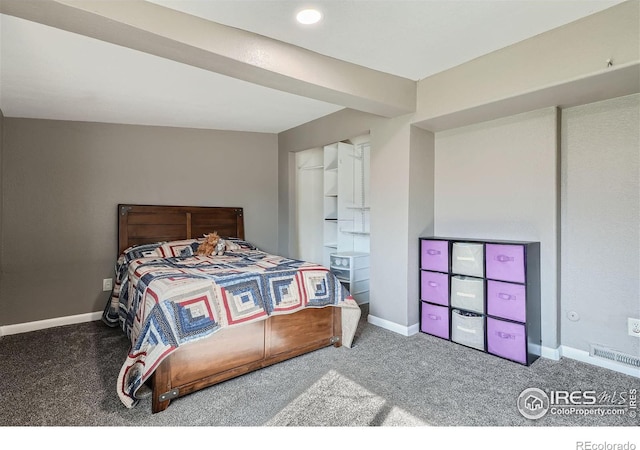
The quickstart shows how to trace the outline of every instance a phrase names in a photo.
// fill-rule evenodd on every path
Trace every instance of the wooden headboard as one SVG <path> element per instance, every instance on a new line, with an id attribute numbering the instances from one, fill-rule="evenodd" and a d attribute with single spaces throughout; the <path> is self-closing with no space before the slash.
<path id="1" fill-rule="evenodd" d="M 160 205 L 146 205 L 118 204 L 118 255 L 132 245 L 196 238 L 202 237 L 206 233 L 217 231 L 220 236 L 244 239 L 243 209 L 231 207 L 166 206 Z"/>

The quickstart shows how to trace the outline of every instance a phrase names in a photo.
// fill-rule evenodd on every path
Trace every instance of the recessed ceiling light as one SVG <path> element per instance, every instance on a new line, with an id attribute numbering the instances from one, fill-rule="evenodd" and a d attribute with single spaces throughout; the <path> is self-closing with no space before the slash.
<path id="1" fill-rule="evenodd" d="M 319 22 L 322 18 L 321 12 L 315 9 L 306 9 L 299 12 L 296 16 L 296 18 L 299 23 L 307 25 L 312 24 Z"/>

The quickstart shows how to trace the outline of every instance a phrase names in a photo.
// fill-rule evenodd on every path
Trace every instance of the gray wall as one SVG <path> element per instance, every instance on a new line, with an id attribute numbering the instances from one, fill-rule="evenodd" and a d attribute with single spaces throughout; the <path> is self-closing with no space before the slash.
<path id="1" fill-rule="evenodd" d="M 4 185 L 2 174 L 2 159 L 4 144 L 4 114 L 2 114 L 2 110 L 0 108 L 0 245 L 2 242 L 2 204 L 4 203 L 2 200 L 2 194 L 3 190 L 2 186 Z M 3 255 L 2 247 L 0 247 L 0 269 L 2 268 L 2 253 Z M 0 302 L 0 318 L 3 314 L 2 302 Z M 0 275 L 0 290 L 2 287 L 2 275 Z M 0 274 L 2 273 L 0 270 Z"/>
<path id="2" fill-rule="evenodd" d="M 324 150 L 319 147 L 295 153 L 296 175 L 295 180 L 296 184 L 295 193 L 295 229 L 294 236 L 296 237 L 293 248 L 294 252 L 292 256 L 319 264 L 323 264 L 324 204 L 324 170 L 316 168 L 324 164 Z"/>
<path id="3" fill-rule="evenodd" d="M 2 237 L 2 230 L 3 204 L 2 200 L 3 196 L 3 186 L 2 165 L 3 157 L 4 135 L 4 116 L 2 110 L 0 110 L 0 244 Z M 3 252 L 0 246 L 0 274 L 3 260 L 2 257 Z M 2 313 L 2 307 L 0 302 L 0 318 Z M 1 282 L 1 274 L 0 276 L 0 284 Z"/>
<path id="4" fill-rule="evenodd" d="M 289 131 L 280 138 L 281 164 L 288 161 L 282 155 L 303 142 L 309 145 L 343 139 L 369 126 L 372 140 L 371 181 L 371 291 L 370 314 L 385 321 L 384 325 L 413 326 L 417 321 L 417 295 L 415 237 L 432 233 L 448 236 L 541 241 L 542 275 L 542 333 L 544 347 L 551 351 L 562 345 L 588 350 L 585 343 L 600 336 L 614 348 L 638 353 L 632 338 L 623 336 L 626 316 L 638 317 L 638 163 L 637 96 L 610 101 L 617 106 L 605 108 L 599 104 L 566 110 L 562 115 L 556 108 L 549 108 L 437 133 L 434 139 L 431 133 L 410 126 L 412 116 L 395 119 L 364 118 L 359 114 L 343 111 Z M 599 325 L 583 321 L 570 324 L 575 333 L 567 335 L 564 315 L 572 300 L 565 298 L 570 289 L 593 289 L 582 285 L 586 274 L 594 270 L 591 259 L 583 259 L 581 269 L 573 269 L 560 278 L 560 258 L 566 273 L 569 266 L 578 267 L 560 248 L 560 140 L 564 143 L 563 151 L 581 163 L 574 162 L 574 171 L 582 173 L 586 167 L 604 177 L 618 180 L 616 185 L 605 180 L 590 187 L 616 186 L 617 201 L 602 200 L 614 211 L 627 211 L 628 217 L 621 236 L 613 247 L 617 251 L 625 245 L 627 259 L 621 259 L 614 272 L 608 271 L 611 283 L 623 282 L 618 293 L 626 298 L 605 314 L 584 313 Z M 562 176 L 564 215 L 565 244 L 569 243 L 567 227 L 576 228 L 567 219 L 587 224 L 586 234 L 602 242 L 601 230 L 615 228 L 610 215 L 598 218 L 600 225 L 594 228 L 584 215 L 596 214 L 589 199 L 599 197 L 581 187 L 570 187 L 571 175 L 565 167 Z M 600 161 L 582 160 L 582 151 L 600 154 L 613 145 L 619 148 L 626 163 L 622 168 L 613 161 L 603 173 Z M 572 294 L 578 311 L 596 311 L 583 301 L 584 295 Z M 567 214 L 572 208 L 585 209 L 572 219 Z M 343 135 L 330 132 L 338 121 Z M 406 242 L 406 246 L 389 245 L 391 235 L 393 242 Z M 607 190 L 600 189 L 600 196 L 608 197 Z M 587 180 L 598 178 L 586 171 Z M 617 335 L 619 340 L 609 339 L 609 335 Z M 601 302 L 601 295 L 592 302 Z M 581 148 L 590 142 L 586 151 Z"/>
<path id="5" fill-rule="evenodd" d="M 416 121 L 430 120 L 465 111 L 469 115 L 464 120 L 469 124 L 559 104 L 574 106 L 594 101 L 584 99 L 595 97 L 602 101 L 609 92 L 618 89 L 607 82 L 593 84 L 586 92 L 582 92 L 573 82 L 632 64 L 637 64 L 640 54 L 640 1 L 631 0 L 506 47 L 426 78 L 418 82 Z M 613 67 L 607 67 L 607 59 L 613 60 Z M 561 86 L 560 90 L 553 90 L 553 86 Z M 476 119 L 471 122 L 466 120 L 472 117 Z"/>
<path id="6" fill-rule="evenodd" d="M 102 278 L 112 277 L 117 250 L 116 237 L 117 232 L 116 211 L 118 203 L 221 206 L 236 206 L 245 208 L 245 237 L 267 251 L 276 252 L 278 248 L 277 135 L 269 134 L 5 118 L 2 174 L 3 192 L 2 243 L 3 261 L 0 288 L 0 326 L 98 311 L 103 309 L 109 293 L 102 292 Z"/>
<path id="7" fill-rule="evenodd" d="M 386 326 L 393 324 L 408 326 L 408 313 L 412 308 L 408 292 L 408 279 L 414 267 L 408 260 L 409 244 L 409 178 L 411 149 L 409 120 L 405 117 L 388 120 L 371 129 L 370 222 L 370 305 L 369 312 L 376 320 L 383 319 Z"/>
<path id="8" fill-rule="evenodd" d="M 349 109 L 345 109 L 278 134 L 278 146 L 279 150 L 278 167 L 279 178 L 278 182 L 279 234 L 279 254 L 292 257 L 295 237 L 290 231 L 294 226 L 292 202 L 295 197 L 295 152 L 317 147 L 357 137 L 367 133 L 373 125 L 384 120 L 381 117 Z"/>
<path id="9" fill-rule="evenodd" d="M 291 153 L 313 147 L 355 137 L 370 131 L 371 145 L 371 165 L 370 188 L 371 197 L 370 272 L 370 321 L 389 327 L 401 333 L 409 333 L 410 326 L 417 330 L 418 312 L 418 257 L 417 246 L 419 236 L 433 232 L 433 199 L 434 141 L 432 133 L 411 126 L 412 114 L 393 119 L 386 119 L 349 110 L 343 110 L 336 113 L 279 134 L 280 168 L 280 240 L 282 253 L 289 251 L 290 245 L 285 248 L 284 244 L 293 241 L 292 228 L 288 225 L 290 201 L 294 197 Z"/>
<path id="10" fill-rule="evenodd" d="M 417 260 L 411 248 L 414 236 L 428 234 L 435 228 L 436 233 L 486 237 L 538 240 L 542 242 L 543 286 L 543 344 L 555 351 L 560 343 L 559 305 L 560 169 L 558 104 L 576 105 L 619 96 L 618 76 L 625 80 L 623 91 L 637 92 L 638 87 L 634 76 L 630 82 L 621 74 L 638 65 L 638 2 L 630 1 L 419 81 L 416 113 L 392 119 L 386 119 L 345 110 L 279 134 L 280 161 L 279 165 L 280 251 L 287 252 L 291 238 L 288 209 L 291 198 L 291 152 L 350 137 L 366 129 L 370 129 L 372 149 L 371 172 L 371 269 L 370 314 L 384 320 L 378 323 L 398 330 L 415 325 Z M 472 181 L 452 185 L 447 183 L 455 173 L 456 157 L 463 160 L 468 156 L 475 159 L 474 169 L 469 169 Z M 412 136 L 410 130 L 416 126 L 436 132 L 436 138 Z M 521 171 L 507 173 L 507 178 L 515 187 L 500 188 L 499 180 L 504 178 L 501 167 Z M 472 203 L 468 201 L 470 191 L 473 198 L 482 200 Z M 613 67 L 607 67 L 607 58 L 614 61 Z M 419 159 L 425 166 L 416 170 Z M 424 194 L 422 200 L 417 193 L 421 188 Z M 409 244 L 398 249 L 397 242 Z M 425 155 L 414 151 L 420 146 Z M 469 206 L 469 214 L 460 211 Z"/>
<path id="11" fill-rule="evenodd" d="M 557 213 L 559 195 L 558 188 L 557 110 L 551 108 L 447 131 L 436 134 L 435 207 L 435 231 L 437 235 L 469 238 L 541 241 L 542 327 L 542 345 L 554 349 L 559 345 L 558 320 L 558 291 L 557 236 L 559 227 Z"/>
<path id="12" fill-rule="evenodd" d="M 432 234 L 452 236 L 540 241 L 542 264 L 542 327 L 543 347 L 553 352 L 561 345 L 587 350 L 586 342 L 599 338 L 618 350 L 637 353 L 637 343 L 626 337 L 624 319 L 638 316 L 638 204 L 638 99 L 636 95 L 606 102 L 560 111 L 555 108 L 548 108 L 441 132 L 433 134 L 411 126 L 412 116 L 393 119 L 367 118 L 343 111 L 288 131 L 280 139 L 281 162 L 285 167 L 282 185 L 286 184 L 286 152 L 303 142 L 309 145 L 346 138 L 368 126 L 371 131 L 372 152 L 371 167 L 371 272 L 370 315 L 384 320 L 381 325 L 400 331 L 417 323 L 417 257 L 414 253 L 416 236 Z M 571 323 L 573 334 L 567 334 L 564 315 L 569 305 L 580 312 L 594 310 L 581 294 L 566 299 L 569 289 L 593 289 L 581 286 L 587 276 L 600 266 L 587 257 L 576 269 L 570 253 L 560 252 L 561 206 L 565 209 L 562 218 L 565 223 L 563 238 L 570 245 L 571 220 L 581 223 L 587 236 L 602 243 L 605 230 L 608 237 L 618 226 L 622 233 L 609 252 L 626 252 L 613 271 L 608 271 L 609 282 L 618 285 L 624 300 L 616 301 L 616 306 L 598 313 L 584 313 L 592 322 Z M 626 211 L 625 225 L 619 226 L 620 217 L 609 214 L 597 219 L 598 226 L 592 226 L 594 211 L 592 197 L 608 205 L 607 210 Z M 601 182 L 586 186 L 599 190 L 597 194 L 571 184 L 572 171 Z M 608 166 L 588 154 L 610 157 L 603 149 L 618 148 L 626 165 L 620 166 L 616 160 L 607 159 Z M 560 170 L 560 142 L 564 142 L 562 152 L 575 159 L 573 171 Z M 613 189 L 617 199 L 611 203 L 604 185 Z M 591 295 L 593 304 L 602 303 L 602 296 Z M 584 209 L 572 217 L 567 214 L 573 208 Z M 343 135 L 331 133 L 338 123 Z M 285 200 L 288 192 L 279 191 Z M 285 242 L 289 235 L 281 234 Z"/>
<path id="13" fill-rule="evenodd" d="M 554 108 L 514 116 L 514 112 L 530 111 L 531 99 L 549 95 L 548 87 L 560 87 L 562 92 L 573 92 L 568 86 L 638 62 L 638 2 L 630 1 L 597 15 L 515 45 L 418 82 L 416 114 L 390 119 L 347 109 L 277 135 L 5 119 L 2 153 L 2 277 L 0 281 L 0 325 L 100 310 L 107 296 L 99 290 L 102 277 L 111 276 L 115 250 L 115 205 L 119 202 L 245 206 L 248 238 L 269 251 L 291 256 L 294 153 L 371 132 L 372 157 L 371 162 L 371 314 L 389 324 L 411 329 L 417 322 L 417 236 L 430 233 L 541 240 L 543 245 L 543 345 L 551 347 L 559 343 L 584 348 L 584 341 L 598 335 L 630 352 L 637 346 L 618 334 L 620 317 L 634 314 L 627 305 L 610 315 L 606 312 L 592 329 L 586 320 L 561 326 L 567 335 L 560 341 L 559 315 L 566 305 L 583 312 L 582 295 L 564 292 L 571 281 L 558 279 L 559 240 L 558 117 Z M 619 168 L 607 166 L 603 174 L 598 173 L 598 163 L 582 162 L 581 151 L 589 155 L 619 139 L 618 127 L 594 138 L 591 105 L 566 111 L 563 133 L 578 137 L 562 148 L 567 158 L 563 181 L 563 218 L 584 224 L 589 205 L 571 179 L 585 169 L 615 179 Z M 430 120 L 468 114 L 476 119 L 471 126 L 432 134 L 415 128 L 416 123 L 428 129 Z M 622 198 L 612 206 L 632 212 L 638 196 L 637 177 L 629 179 L 633 164 L 624 167 Z M 609 125 L 623 117 L 626 124 L 633 113 L 608 107 L 604 122 Z M 638 283 L 632 262 L 609 274 L 614 281 L 626 268 Z M 472 182 L 450 184 L 464 166 Z M 560 280 L 564 295 L 574 295 L 575 304 L 560 302 L 558 294 Z M 517 188 L 498 189 L 508 166 L 508 178 Z M 632 232 L 625 229 L 614 247 L 633 240 Z M 621 282 L 623 296 L 637 299 L 637 292 Z M 616 91 L 606 76 L 600 95 Z M 228 183 L 246 173 L 242 185 L 229 190 Z M 595 238 L 601 226 L 588 228 L 583 235 Z M 488 119 L 486 107 L 501 120 L 479 123 Z M 597 266 L 590 265 L 574 272 L 578 277 Z M 587 102 L 578 90 L 572 104 Z M 615 60 L 614 68 L 604 67 L 607 57 Z M 469 192 L 481 201 L 469 204 Z M 627 141 L 632 142 L 633 132 L 624 131 Z M 75 282 L 70 282 L 69 273 L 76 273 Z M 502 78 L 496 83 L 496 67 Z M 615 234 L 609 227 L 601 233 Z M 600 217 L 597 224 L 609 225 Z M 509 108 L 500 106 L 506 98 Z M 630 223 L 637 225 L 637 213 Z M 466 207 L 470 214 L 457 212 Z M 251 166 L 242 166 L 251 158 Z"/>
<path id="14" fill-rule="evenodd" d="M 629 354 L 640 355 L 640 339 L 627 335 L 627 317 L 640 317 L 640 118 L 640 94 L 562 110 L 562 239 L 561 252 L 562 283 L 561 328 L 563 345 L 588 352 L 590 343 L 600 344 Z M 570 321 L 567 316 L 571 310 L 579 315 L 579 321 Z"/>
<path id="15" fill-rule="evenodd" d="M 404 116 L 373 125 L 371 132 L 371 215 L 370 321 L 407 335 L 417 331 L 418 313 L 418 236 L 432 233 L 433 201 L 432 193 L 433 179 L 433 135 L 427 131 L 410 126 L 413 116 Z"/>

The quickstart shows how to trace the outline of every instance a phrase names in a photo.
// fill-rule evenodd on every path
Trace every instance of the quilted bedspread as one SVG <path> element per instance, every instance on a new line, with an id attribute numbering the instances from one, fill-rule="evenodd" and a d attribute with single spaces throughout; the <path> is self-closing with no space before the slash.
<path id="1" fill-rule="evenodd" d="M 358 309 L 357 314 L 343 314 L 343 345 L 350 347 L 359 317 L 359 306 L 329 270 L 316 264 L 265 253 L 242 240 L 231 241 L 224 256 L 196 256 L 197 239 L 132 247 L 120 255 L 116 264 L 116 278 L 112 295 L 104 310 L 103 321 L 110 326 L 121 327 L 131 341 L 131 348 L 118 376 L 117 392 L 124 405 L 131 409 L 137 402 L 136 391 L 154 371 L 160 362 L 180 346 L 208 336 L 222 328 L 264 319 L 271 315 L 291 313 L 309 307 L 339 306 Z"/>

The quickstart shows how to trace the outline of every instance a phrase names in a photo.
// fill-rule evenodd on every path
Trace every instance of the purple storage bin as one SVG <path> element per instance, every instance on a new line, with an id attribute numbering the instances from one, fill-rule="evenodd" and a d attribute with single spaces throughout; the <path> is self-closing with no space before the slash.
<path id="1" fill-rule="evenodd" d="M 489 244 L 487 243 L 485 248 L 486 268 L 486 277 L 490 279 L 523 283 L 525 282 L 525 272 L 524 249 L 524 245 Z"/>
<path id="2" fill-rule="evenodd" d="M 496 316 L 520 322 L 526 322 L 526 285 L 487 280 L 487 312 L 489 315 Z"/>
<path id="3" fill-rule="evenodd" d="M 489 317 L 487 319 L 487 351 L 492 354 L 524 364 L 527 364 L 527 343 L 525 331 L 525 326 L 521 324 L 500 320 Z"/>
<path id="4" fill-rule="evenodd" d="M 446 307 L 434 305 L 428 303 L 422 302 L 421 331 L 433 335 L 446 339 L 449 339 L 449 309 Z"/>
<path id="5" fill-rule="evenodd" d="M 448 272 L 449 268 L 449 253 L 448 251 L 449 245 L 448 241 L 436 240 L 421 240 L 421 269 L 443 272 Z"/>
<path id="6" fill-rule="evenodd" d="M 421 300 L 439 304 L 441 305 L 448 306 L 449 302 L 449 287 L 448 274 L 444 273 L 431 272 L 427 271 L 421 271 Z"/>

